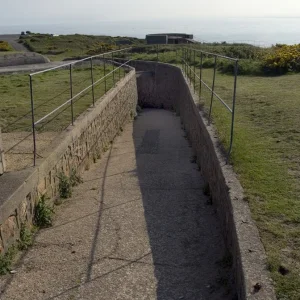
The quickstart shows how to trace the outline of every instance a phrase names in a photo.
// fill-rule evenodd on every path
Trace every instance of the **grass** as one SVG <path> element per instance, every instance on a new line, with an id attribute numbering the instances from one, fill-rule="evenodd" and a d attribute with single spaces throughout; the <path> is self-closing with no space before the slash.
<path id="1" fill-rule="evenodd" d="M 4 75 L 0 76 L 1 87 L 0 96 L 1 100 L 0 115 L 0 126 L 3 132 L 22 131 L 31 131 L 31 113 L 29 81 L 28 75 L 19 74 L 17 75 Z M 35 112 L 35 122 L 66 101 L 70 98 L 69 70 L 64 70 L 60 69 L 59 71 L 53 71 L 39 75 L 33 77 L 33 92 Z M 59 131 L 67 127 L 71 122 L 71 109 L 69 104 L 37 126 L 37 131 Z M 73 96 L 91 84 L 91 76 L 89 67 L 78 66 L 73 67 Z M 77 98 L 74 102 L 74 116 L 75 118 L 92 105 L 92 91 L 90 88 L 86 93 Z M 96 85 L 94 90 L 95 96 L 95 100 L 99 99 L 105 92 L 104 81 Z M 103 66 L 98 65 L 94 65 L 94 82 L 104 76 L 104 71 Z M 113 75 L 107 77 L 107 91 L 113 87 Z M 115 82 L 124 76 L 124 69 L 115 73 Z M 112 70 L 112 66 L 106 66 L 106 74 Z"/>
<path id="2" fill-rule="evenodd" d="M 300 299 L 300 187 L 299 183 L 300 175 L 299 153 L 300 145 L 300 125 L 299 121 L 300 111 L 299 99 L 300 95 L 300 74 L 291 74 L 278 77 L 239 76 L 238 81 L 238 87 L 236 115 L 234 145 L 231 161 L 245 191 L 246 199 L 249 203 L 253 217 L 259 229 L 260 235 L 268 256 L 268 266 L 274 280 L 278 299 Z M 219 136 L 226 148 L 229 144 L 230 120 L 230 114 L 216 98 L 214 98 L 212 114 L 214 123 L 218 131 Z M 216 92 L 223 97 L 231 106 L 233 80 L 232 76 L 218 73 L 216 79 Z M 203 88 L 201 103 L 207 112 L 211 94 Z M 213 73 L 211 69 L 207 69 L 203 71 L 203 79 L 211 86 Z M 289 271 L 284 273 L 280 272 L 283 267 Z M 196 83 L 197 91 L 200 85 Z"/>
<path id="3" fill-rule="evenodd" d="M 52 36 L 48 34 L 32 34 L 27 36 L 23 36 L 20 40 L 24 45 L 32 51 L 45 55 L 51 60 L 54 61 L 62 60 L 66 58 L 73 58 L 92 55 L 118 49 L 121 47 L 127 47 L 133 45 L 139 45 L 144 43 L 144 40 L 128 37 L 95 36 L 91 35 L 82 35 L 78 34 L 72 35 L 66 35 Z"/>

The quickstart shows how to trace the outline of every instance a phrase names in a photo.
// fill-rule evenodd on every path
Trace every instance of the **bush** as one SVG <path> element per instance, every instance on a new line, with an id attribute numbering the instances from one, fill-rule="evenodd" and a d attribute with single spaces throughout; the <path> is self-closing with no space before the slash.
<path id="1" fill-rule="evenodd" d="M 263 75 L 263 71 L 262 62 L 257 60 L 243 59 L 245 60 L 240 60 L 238 66 L 238 75 L 254 75 L 256 76 Z M 219 62 L 218 66 L 218 70 L 222 73 L 227 74 L 231 74 L 233 75 L 235 71 L 235 62 L 227 60 L 223 60 Z"/>
<path id="2" fill-rule="evenodd" d="M 276 45 L 271 53 L 265 56 L 263 60 L 263 69 L 265 74 L 271 74 L 279 75 L 287 73 L 289 71 L 296 72 L 300 72 L 300 44 L 296 45 Z"/>
<path id="3" fill-rule="evenodd" d="M 0 41 L 0 52 L 3 51 L 3 52 L 6 51 L 11 51 L 13 50 L 9 44 L 7 43 L 9 42 L 4 41 Z"/>

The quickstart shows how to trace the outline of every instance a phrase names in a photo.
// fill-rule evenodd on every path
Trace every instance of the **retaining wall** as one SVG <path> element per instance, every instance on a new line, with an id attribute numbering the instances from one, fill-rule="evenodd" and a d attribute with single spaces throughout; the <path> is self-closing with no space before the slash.
<path id="1" fill-rule="evenodd" d="M 10 53 L 8 52 L 0 56 L 0 67 L 5 67 L 22 65 L 31 64 L 36 64 L 49 63 L 50 61 L 49 59 L 40 54 L 32 52 L 16 53 Z"/>
<path id="2" fill-rule="evenodd" d="M 9 247 L 13 243 L 19 238 L 19 232 L 22 223 L 32 223 L 34 214 L 34 208 L 41 195 L 46 193 L 52 200 L 58 195 L 58 175 L 62 172 L 68 175 L 73 168 L 80 173 L 88 166 L 90 162 L 99 157 L 118 133 L 124 124 L 135 116 L 137 101 L 137 95 L 136 76 L 135 71 L 131 71 L 117 84 L 116 88 L 112 89 L 103 97 L 96 102 L 94 108 L 90 108 L 75 121 L 74 126 L 69 126 L 67 130 L 61 134 L 59 138 L 54 141 L 49 148 L 48 153 L 45 155 L 46 159 L 37 159 L 37 166 L 23 171 L 6 173 L 0 176 L 0 254 L 5 252 Z"/>
<path id="3" fill-rule="evenodd" d="M 212 200 L 221 222 L 226 243 L 233 259 L 233 268 L 238 299 L 256 299 L 263 300 L 276 299 L 270 277 L 266 267 L 266 256 L 257 228 L 252 219 L 248 205 L 244 198 L 243 190 L 232 169 L 226 162 L 219 147 L 217 135 L 212 126 L 207 126 L 207 121 L 196 105 L 198 98 L 193 94 L 192 90 L 183 74 L 179 68 L 166 64 L 150 62 L 132 62 L 138 73 L 138 85 L 139 105 L 143 107 L 156 107 L 172 108 L 179 114 L 193 148 L 197 156 L 197 162 L 206 181 L 210 188 Z"/>

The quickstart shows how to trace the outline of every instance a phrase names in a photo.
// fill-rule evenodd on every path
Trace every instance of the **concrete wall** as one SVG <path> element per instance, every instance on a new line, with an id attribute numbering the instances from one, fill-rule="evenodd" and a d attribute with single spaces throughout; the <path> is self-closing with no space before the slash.
<path id="1" fill-rule="evenodd" d="M 58 194 L 58 180 L 57 176 L 62 172 L 68 175 L 73 167 L 79 172 L 84 170 L 94 158 L 99 156 L 110 143 L 118 133 L 124 124 L 135 116 L 136 111 L 137 97 L 136 76 L 135 71 L 131 71 L 126 77 L 119 82 L 117 86 L 96 102 L 95 108 L 90 108 L 76 120 L 74 126 L 70 126 L 49 148 L 49 152 L 46 159 L 38 159 L 36 167 L 20 172 L 5 173 L 0 178 L 1 193 L 0 194 L 0 253 L 4 253 L 9 247 L 19 236 L 20 227 L 22 223 L 32 223 L 33 219 L 35 206 L 41 194 L 46 194 L 53 200 Z"/>
<path id="2" fill-rule="evenodd" d="M 196 105 L 197 97 L 189 86 L 180 69 L 170 65 L 152 62 L 135 62 L 136 70 L 139 71 L 138 83 L 139 105 L 146 107 L 156 107 L 173 108 L 179 114 L 197 157 L 197 162 L 206 181 L 210 188 L 213 203 L 216 209 L 221 222 L 227 246 L 233 258 L 233 269 L 235 277 L 235 283 L 239 299 L 257 299 L 261 300 L 276 299 L 269 274 L 266 270 L 266 256 L 257 228 L 252 219 L 248 205 L 244 199 L 243 190 L 231 167 L 225 163 L 225 159 L 218 145 L 217 135 L 212 126 L 207 126 L 207 121 Z"/>
<path id="3" fill-rule="evenodd" d="M 34 64 L 49 63 L 50 61 L 49 59 L 40 54 L 31 52 L 17 53 L 9 53 L 2 55 L 0 55 L 0 67 L 4 67 L 22 65 L 30 64 Z"/>

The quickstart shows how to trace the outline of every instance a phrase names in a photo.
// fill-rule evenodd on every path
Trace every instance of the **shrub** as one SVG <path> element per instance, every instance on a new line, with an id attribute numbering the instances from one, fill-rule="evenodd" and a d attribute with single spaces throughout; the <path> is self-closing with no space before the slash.
<path id="1" fill-rule="evenodd" d="M 0 41 L 0 52 L 3 51 L 11 51 L 13 50 L 9 44 L 7 43 L 9 42 L 4 41 Z"/>
<path id="2" fill-rule="evenodd" d="M 289 72 L 287 71 L 300 72 L 300 44 L 296 45 L 276 45 L 271 53 L 265 56 L 263 60 L 263 67 L 265 74 L 272 74 L 279 75 Z"/>
<path id="3" fill-rule="evenodd" d="M 257 60 L 253 60 L 247 59 L 243 60 L 243 59 L 239 61 L 238 68 L 238 75 L 254 75 L 256 76 L 263 75 L 263 71 L 262 62 Z M 226 60 L 222 60 L 218 65 L 218 70 L 222 73 L 227 74 L 231 74 L 233 75 L 235 71 L 235 63 L 232 61 Z"/>

